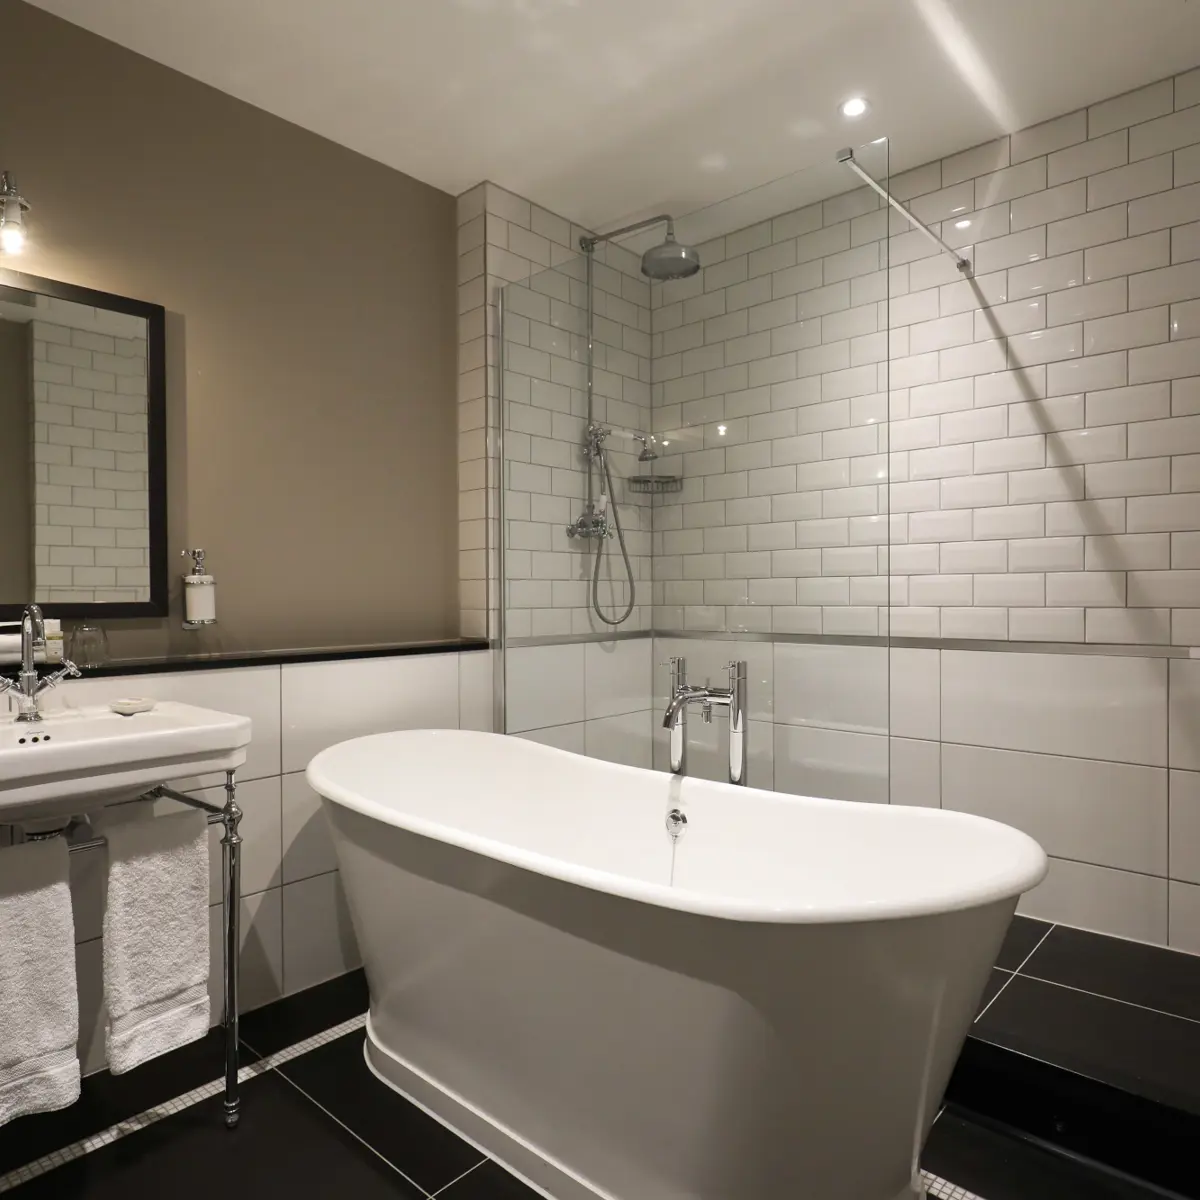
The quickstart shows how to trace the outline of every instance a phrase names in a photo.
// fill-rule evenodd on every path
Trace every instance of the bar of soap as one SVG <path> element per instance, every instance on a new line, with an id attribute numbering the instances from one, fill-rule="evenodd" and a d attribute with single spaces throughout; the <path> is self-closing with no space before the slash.
<path id="1" fill-rule="evenodd" d="M 113 700 L 109 706 L 111 711 L 118 714 L 128 716 L 151 711 L 155 707 L 156 701 L 148 698 L 129 697 Z"/>

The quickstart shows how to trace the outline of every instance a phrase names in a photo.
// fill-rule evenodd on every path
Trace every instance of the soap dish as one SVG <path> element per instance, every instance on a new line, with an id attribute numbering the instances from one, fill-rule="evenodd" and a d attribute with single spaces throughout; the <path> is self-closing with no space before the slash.
<path id="1" fill-rule="evenodd" d="M 148 698 L 132 697 L 115 699 L 108 705 L 111 711 L 120 715 L 128 716 L 151 711 L 155 707 L 156 701 Z"/>

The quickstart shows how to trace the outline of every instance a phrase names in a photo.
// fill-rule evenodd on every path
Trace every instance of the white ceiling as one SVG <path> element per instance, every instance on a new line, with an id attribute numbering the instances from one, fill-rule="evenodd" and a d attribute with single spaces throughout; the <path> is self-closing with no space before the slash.
<path id="1" fill-rule="evenodd" d="M 1185 0 L 253 0 L 30 0 L 35 4 L 187 74 L 456 195 L 485 177 L 595 229 L 666 209 L 683 215 L 812 164 L 821 166 L 799 195 L 847 190 L 845 172 L 829 165 L 838 146 L 888 135 L 895 172 L 1200 64 L 1200 3 Z M 873 109 L 856 123 L 840 117 L 838 103 L 853 93 L 868 95 Z M 687 234 L 711 233 L 718 214 L 712 213 Z"/>

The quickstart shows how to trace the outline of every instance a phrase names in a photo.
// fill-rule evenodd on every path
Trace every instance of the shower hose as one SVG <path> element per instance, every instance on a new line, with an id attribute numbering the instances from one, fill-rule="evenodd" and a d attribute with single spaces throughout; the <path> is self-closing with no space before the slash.
<path id="1" fill-rule="evenodd" d="M 601 447 L 598 454 L 612 510 L 620 548 L 629 582 L 629 601 L 623 613 L 614 619 L 607 616 L 601 609 L 599 597 L 599 577 L 603 545 L 603 539 L 598 540 L 593 566 L 592 587 L 592 605 L 597 616 L 607 625 L 614 626 L 621 624 L 630 616 L 635 604 L 635 586 L 630 557 L 627 549 L 620 517 L 615 501 L 611 476 L 605 452 Z"/>

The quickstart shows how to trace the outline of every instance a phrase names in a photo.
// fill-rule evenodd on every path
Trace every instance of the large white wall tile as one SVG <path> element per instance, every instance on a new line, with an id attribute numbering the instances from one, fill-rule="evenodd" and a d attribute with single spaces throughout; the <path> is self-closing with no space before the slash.
<path id="1" fill-rule="evenodd" d="M 942 806 L 994 819 L 1024 830 L 1054 856 L 1161 876 L 1167 874 L 1167 782 L 1165 769 L 948 744 L 942 750 Z"/>
<path id="2" fill-rule="evenodd" d="M 1200 773 L 1173 769 L 1170 773 L 1170 878 L 1200 884 Z"/>
<path id="3" fill-rule="evenodd" d="M 460 653 L 459 658 L 460 718 L 459 728 L 488 732 L 493 731 L 495 701 L 493 677 L 496 657 L 491 650 L 479 650 Z"/>
<path id="4" fill-rule="evenodd" d="M 1172 881 L 1169 886 L 1169 944 L 1171 948 L 1200 955 L 1200 885 Z"/>
<path id="5" fill-rule="evenodd" d="M 1171 767 L 1200 769 L 1200 660 L 1171 660 L 1170 671 L 1169 747 Z"/>
<path id="6" fill-rule="evenodd" d="M 942 738 L 950 742 L 1161 766 L 1166 764 L 1166 668 L 1165 661 L 1100 655 L 987 654 L 962 651 L 942 651 Z"/>
<path id="7" fill-rule="evenodd" d="M 506 712 L 508 732 L 518 732 L 583 721 L 585 717 L 585 644 L 570 644 L 517 648 L 507 651 L 506 676 L 507 699 Z"/>
<path id="8" fill-rule="evenodd" d="M 459 654 L 448 653 L 285 665 L 282 669 L 283 771 L 288 773 L 303 770 L 318 752 L 339 742 L 364 735 L 405 729 L 458 728 L 459 715 Z"/>
<path id="9" fill-rule="evenodd" d="M 283 941 L 284 993 L 289 995 L 357 968 L 361 962 L 347 904 L 338 873 L 334 872 L 285 885 L 281 890 Z"/>
<path id="10" fill-rule="evenodd" d="M 937 740 L 940 736 L 940 696 L 941 682 L 940 651 L 932 649 L 919 649 L 892 647 L 888 650 L 890 681 L 890 707 L 888 718 L 890 732 L 895 737 Z"/>
<path id="11" fill-rule="evenodd" d="M 585 724 L 585 752 L 589 757 L 609 762 L 650 769 L 653 764 L 652 729 L 653 715 L 648 709 L 588 720 Z"/>
<path id="12" fill-rule="evenodd" d="M 303 772 L 282 776 L 282 883 L 289 883 L 335 870 L 339 866 L 321 799 L 309 786 Z"/>
<path id="13" fill-rule="evenodd" d="M 1017 910 L 1024 915 L 1102 933 L 1158 945 L 1168 944 L 1168 881 L 1161 878 L 1059 859 L 1052 859 L 1046 880 L 1022 899 Z"/>
<path id="14" fill-rule="evenodd" d="M 942 745 L 938 742 L 894 737 L 890 738 L 890 802 L 897 805 L 938 808 L 942 806 L 940 768 Z"/>
<path id="15" fill-rule="evenodd" d="M 653 644 L 651 637 L 587 643 L 584 648 L 585 698 L 585 715 L 588 720 L 642 711 L 649 707 L 651 695 L 651 667 Z"/>
<path id="16" fill-rule="evenodd" d="M 885 647 L 806 644 L 780 644 L 775 647 L 775 718 L 777 722 L 794 725 L 808 725 L 885 734 L 888 729 L 888 656 Z"/>
<path id="17" fill-rule="evenodd" d="M 775 728 L 775 790 L 792 794 L 860 802 L 887 803 L 889 799 L 889 754 L 888 737 L 833 729 L 776 724 Z"/>

